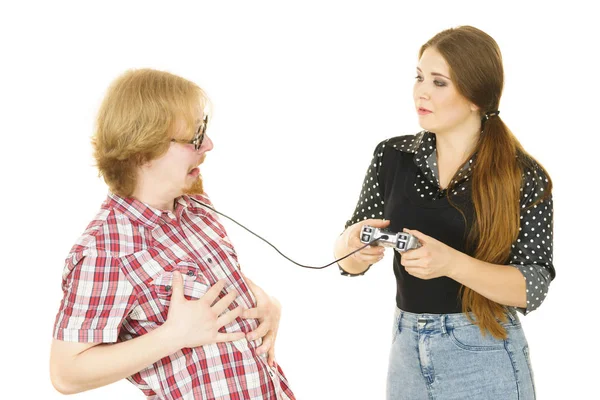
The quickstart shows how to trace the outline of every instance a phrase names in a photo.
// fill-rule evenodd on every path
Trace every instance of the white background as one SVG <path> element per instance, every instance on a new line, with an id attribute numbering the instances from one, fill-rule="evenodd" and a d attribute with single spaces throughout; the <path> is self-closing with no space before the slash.
<path id="1" fill-rule="evenodd" d="M 2 352 L 1 398 L 61 399 L 49 383 L 48 362 L 52 329 L 62 293 L 60 287 L 64 257 L 105 198 L 106 188 L 93 166 L 89 140 L 98 106 L 109 83 L 127 68 L 148 67 L 167 70 L 193 80 L 206 90 L 216 106 L 208 133 L 216 144 L 203 167 L 205 186 L 216 207 L 271 240 L 280 250 L 303 264 L 321 265 L 331 261 L 333 243 L 353 209 L 374 147 L 383 138 L 419 131 L 411 97 L 419 46 L 440 30 L 462 24 L 474 25 L 494 36 L 504 55 L 506 81 L 500 115 L 529 151 L 547 168 L 555 184 L 555 266 L 558 273 L 543 307 L 522 319 L 530 345 L 539 399 L 591 398 L 596 396 L 597 336 L 598 248 L 594 235 L 599 221 L 596 211 L 596 159 L 599 74 L 595 54 L 599 35 L 596 15 L 574 0 L 561 9 L 544 2 L 389 2 L 177 2 L 20 2 L 0 9 L 2 240 L 1 340 Z M 284 304 L 276 355 L 299 399 L 383 399 L 395 293 L 391 253 L 363 278 L 341 278 L 335 266 L 321 271 L 301 269 L 285 260 L 268 246 L 225 219 L 245 273 Z M 144 397 L 133 385 L 124 381 L 72 397 L 76 399 L 135 399 Z"/>

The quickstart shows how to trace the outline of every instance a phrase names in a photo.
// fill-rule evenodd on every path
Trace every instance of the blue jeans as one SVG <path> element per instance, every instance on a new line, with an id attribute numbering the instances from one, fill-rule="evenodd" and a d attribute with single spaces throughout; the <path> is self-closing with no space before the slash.
<path id="1" fill-rule="evenodd" d="M 504 340 L 495 339 L 490 334 L 482 335 L 478 326 L 474 324 L 463 314 L 413 314 L 396 309 L 394 329 L 387 383 L 387 400 L 449 400 L 484 399 L 503 400 L 531 400 L 535 398 L 533 375 L 529 359 L 528 345 L 519 320 L 515 311 L 511 309 L 508 322 L 503 324 L 508 333 L 508 338 Z"/>

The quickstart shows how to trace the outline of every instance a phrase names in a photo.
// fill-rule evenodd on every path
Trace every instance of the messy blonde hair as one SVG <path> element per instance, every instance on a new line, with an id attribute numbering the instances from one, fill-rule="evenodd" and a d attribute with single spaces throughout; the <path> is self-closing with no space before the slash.
<path id="1" fill-rule="evenodd" d="M 138 167 L 164 154 L 168 149 L 177 121 L 182 121 L 188 137 L 192 139 L 197 122 L 199 107 L 203 112 L 210 102 L 204 91 L 197 84 L 167 72 L 150 69 L 139 69 L 126 71 L 110 85 L 98 113 L 96 128 L 92 140 L 94 155 L 99 172 L 112 192 L 124 197 L 131 197 L 136 185 Z"/>

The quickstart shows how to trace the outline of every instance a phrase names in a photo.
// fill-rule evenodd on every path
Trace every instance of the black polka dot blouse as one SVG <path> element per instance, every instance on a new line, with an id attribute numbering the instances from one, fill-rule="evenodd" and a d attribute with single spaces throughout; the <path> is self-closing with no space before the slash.
<path id="1" fill-rule="evenodd" d="M 352 217 L 346 222 L 346 227 L 365 219 L 373 218 L 390 220 L 389 231 L 398 232 L 405 228 L 416 229 L 466 254 L 471 254 L 466 238 L 474 218 L 470 178 L 477 154 L 464 164 L 448 187 L 450 191 L 440 189 L 435 134 L 425 131 L 417 134 L 397 137 L 385 140 L 378 144 L 365 177 L 358 202 Z M 553 207 L 551 194 L 547 196 L 540 202 L 535 202 L 544 196 L 548 180 L 541 168 L 536 164 L 531 168 L 527 168 L 522 176 L 520 226 L 518 238 L 512 245 L 508 262 L 522 273 L 526 281 L 527 307 L 519 310 L 525 314 L 539 307 L 547 295 L 549 286 L 555 275 L 552 259 L 553 233 Z M 397 286 L 396 300 L 398 307 L 406 311 L 421 313 L 444 313 L 461 312 L 460 284 L 447 277 L 424 280 L 409 275 L 400 263 L 401 253 L 394 252 L 394 270 Z M 346 272 L 340 267 L 342 275 L 356 276 Z"/>

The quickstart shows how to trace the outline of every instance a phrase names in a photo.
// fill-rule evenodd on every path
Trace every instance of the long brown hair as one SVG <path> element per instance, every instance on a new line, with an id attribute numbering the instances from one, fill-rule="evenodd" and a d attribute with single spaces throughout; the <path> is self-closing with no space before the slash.
<path id="1" fill-rule="evenodd" d="M 444 58 L 450 68 L 450 77 L 455 83 L 460 94 L 479 108 L 482 119 L 482 130 L 477 144 L 472 155 L 476 155 L 472 175 L 472 198 L 475 215 L 467 240 L 475 258 L 495 264 L 507 264 L 511 246 L 518 237 L 520 225 L 520 192 L 524 170 L 533 167 L 537 162 L 524 149 L 499 116 L 484 119 L 486 113 L 498 110 L 503 87 L 504 77 L 501 52 L 495 40 L 483 31 L 470 26 L 461 26 L 440 32 L 420 48 L 419 59 L 427 48 L 435 48 Z M 508 335 L 499 321 L 506 322 L 506 308 L 467 287 L 462 286 L 462 311 L 477 323 L 483 333 L 488 332 L 495 337 L 503 339 Z M 546 197 L 551 193 L 552 183 L 547 173 L 548 179 Z"/>

